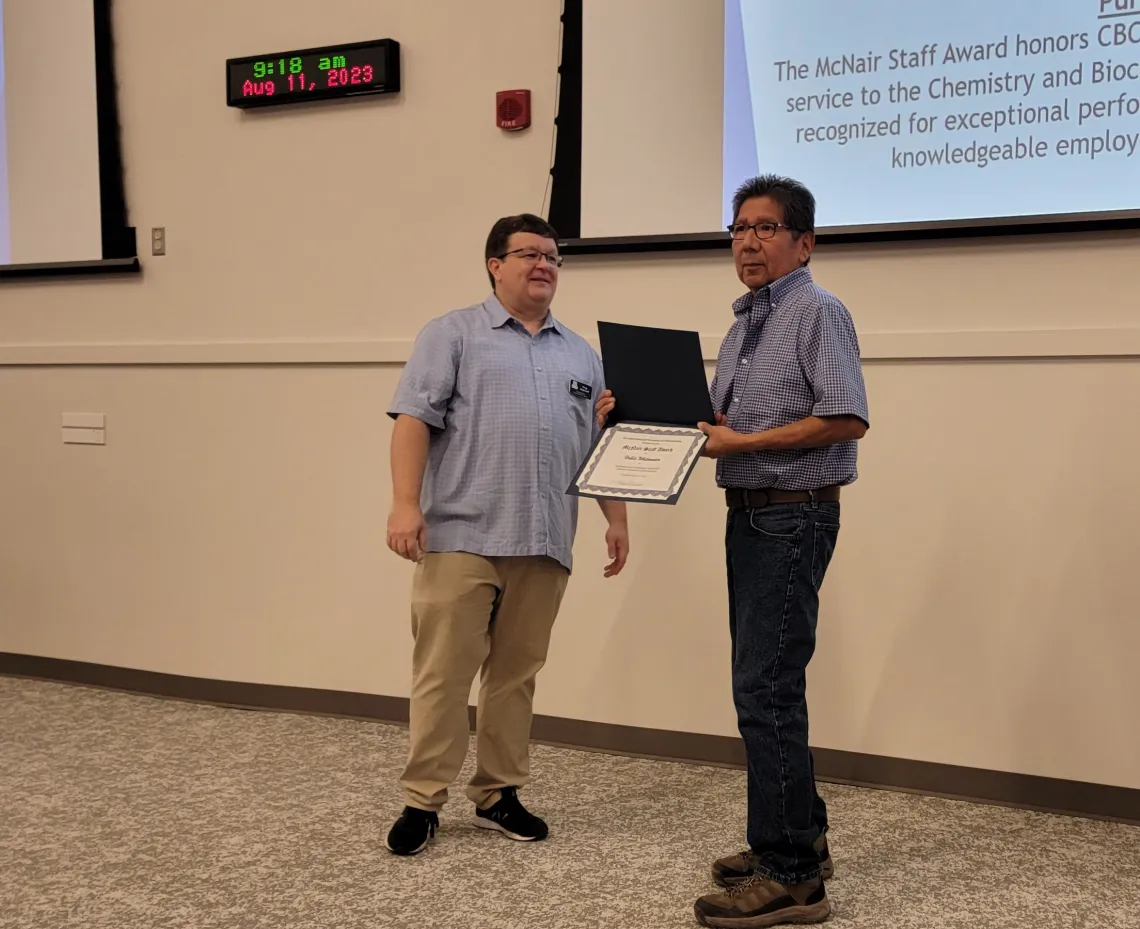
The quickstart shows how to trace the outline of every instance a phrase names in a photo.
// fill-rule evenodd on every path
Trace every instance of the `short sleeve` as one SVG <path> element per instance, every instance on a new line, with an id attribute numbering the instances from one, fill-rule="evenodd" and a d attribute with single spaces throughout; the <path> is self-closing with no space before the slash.
<path id="1" fill-rule="evenodd" d="M 445 429 L 447 412 L 457 378 L 461 348 L 460 336 L 441 318 L 431 322 L 420 332 L 389 407 L 388 415 L 395 418 L 403 414 L 418 419 L 435 429 Z"/>
<path id="2" fill-rule="evenodd" d="M 591 408 L 590 412 L 594 425 L 592 431 L 595 437 L 602 431 L 602 427 L 598 426 L 595 411 L 595 405 L 603 392 L 607 389 L 605 379 L 604 366 L 599 355 L 591 346 L 589 350 L 591 355 L 593 371 L 596 387 L 592 395 Z"/>
<path id="3" fill-rule="evenodd" d="M 598 385 L 594 396 L 595 401 L 607 389 L 606 385 L 604 367 L 600 357 L 591 346 L 590 351 L 591 351 L 595 382 Z"/>
<path id="4" fill-rule="evenodd" d="M 862 372 L 858 339 L 850 314 L 838 300 L 824 299 L 801 332 L 800 349 L 803 369 L 812 389 L 814 400 L 812 414 L 819 417 L 852 416 L 859 418 L 866 424 L 870 423 L 865 385 Z"/>

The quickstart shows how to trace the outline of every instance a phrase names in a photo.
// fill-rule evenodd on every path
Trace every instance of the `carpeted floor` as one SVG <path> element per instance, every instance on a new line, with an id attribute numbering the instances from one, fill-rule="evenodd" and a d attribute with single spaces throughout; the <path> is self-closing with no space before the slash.
<path id="1" fill-rule="evenodd" d="M 586 929 L 590 927 L 691 927 L 693 898 L 710 890 L 709 863 L 741 846 L 744 786 L 741 772 L 535 747 L 533 784 L 523 798 L 552 825 L 550 842 L 522 845 L 469 825 L 470 807 L 457 790 L 434 848 L 416 859 L 397 859 L 383 850 L 383 836 L 401 804 L 395 782 L 405 755 L 405 730 L 362 722 L 239 711 L 0 677 L 0 927 L 6 929 L 243 929 L 247 927 L 376 929 Z M 824 786 L 833 814 L 832 848 L 838 873 L 828 887 L 835 913 L 829 925 L 851 929 L 1136 929 L 1140 924 L 1140 828 L 889 793 Z"/>

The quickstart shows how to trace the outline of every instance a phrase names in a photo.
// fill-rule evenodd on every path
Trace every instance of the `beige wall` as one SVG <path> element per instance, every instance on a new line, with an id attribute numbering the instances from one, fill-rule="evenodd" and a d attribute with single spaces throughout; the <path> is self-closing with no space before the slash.
<path id="1" fill-rule="evenodd" d="M 355 0 L 320 7 L 259 0 L 172 5 L 123 0 L 116 3 L 128 190 L 135 225 L 168 227 L 169 256 L 148 260 L 141 280 L 4 285 L 0 299 L 0 649 L 194 675 L 406 695 L 408 674 L 407 567 L 385 551 L 387 402 L 412 336 L 427 317 L 484 295 L 479 248 L 489 222 L 503 212 L 541 207 L 548 165 L 559 3 L 544 0 L 520 18 L 516 4 Z M 845 499 L 844 536 L 825 589 L 819 653 L 811 674 L 813 741 L 826 747 L 1140 787 L 1140 741 L 1134 737 L 1140 682 L 1131 667 L 1139 650 L 1136 471 L 1140 338 L 1134 283 L 1140 238 L 1112 236 L 822 251 L 816 275 L 849 303 L 863 338 L 874 426 L 863 447 L 862 479 Z M 678 508 L 636 508 L 633 564 L 619 580 L 602 581 L 601 519 L 587 506 L 577 549 L 579 564 L 540 684 L 536 709 L 553 715 L 709 733 L 732 734 L 721 554 L 722 511 L 704 463 Z M 389 35 L 405 44 L 407 90 L 401 99 L 244 116 L 223 106 L 218 77 L 226 56 Z M 724 257 L 573 259 L 565 269 L 559 309 L 563 319 L 589 335 L 597 318 L 699 328 L 713 350 L 739 286 Z M 536 92 L 537 129 L 506 137 L 492 126 L 494 90 L 530 86 Z M 106 447 L 62 446 L 58 425 L 65 410 L 107 414 Z M 202 82 L 148 82 L 153 73 L 205 73 Z"/>

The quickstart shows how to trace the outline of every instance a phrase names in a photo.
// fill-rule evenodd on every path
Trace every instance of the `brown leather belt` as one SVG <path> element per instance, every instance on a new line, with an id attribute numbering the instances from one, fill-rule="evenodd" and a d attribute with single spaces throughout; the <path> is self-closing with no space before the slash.
<path id="1" fill-rule="evenodd" d="M 726 503 L 730 509 L 745 508 L 763 508 L 772 504 L 791 503 L 839 502 L 841 488 L 837 486 L 830 486 L 811 491 L 787 491 L 771 489 L 748 489 L 730 488 L 725 490 Z"/>

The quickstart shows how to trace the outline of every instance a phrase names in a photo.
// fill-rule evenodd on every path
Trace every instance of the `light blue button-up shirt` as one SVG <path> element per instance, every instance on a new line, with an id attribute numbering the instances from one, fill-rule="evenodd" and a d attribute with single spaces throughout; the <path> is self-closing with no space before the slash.
<path id="1" fill-rule="evenodd" d="M 566 492 L 596 438 L 594 404 L 604 387 L 602 363 L 590 344 L 549 315 L 542 329 L 532 336 L 493 295 L 480 304 L 452 312 L 429 322 L 419 335 L 388 411 L 390 416 L 408 415 L 427 423 L 432 433 L 421 503 L 427 525 L 427 552 L 463 551 L 486 556 L 549 556 L 571 570 L 579 500 Z"/>

